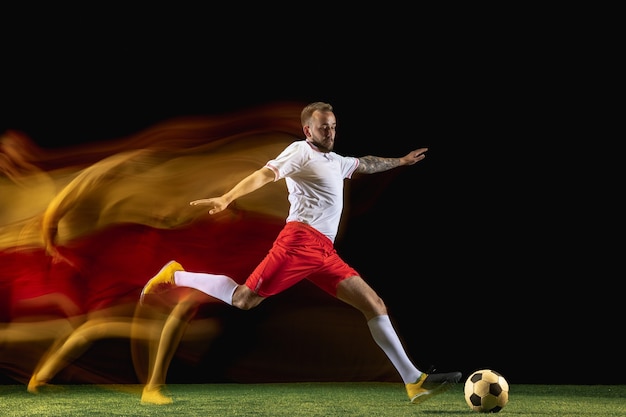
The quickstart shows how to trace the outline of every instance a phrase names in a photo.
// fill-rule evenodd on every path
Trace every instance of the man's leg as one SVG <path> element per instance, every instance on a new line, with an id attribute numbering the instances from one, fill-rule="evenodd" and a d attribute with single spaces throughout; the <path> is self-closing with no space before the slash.
<path id="1" fill-rule="evenodd" d="M 399 373 L 404 383 L 409 397 L 412 403 L 420 403 L 437 394 L 444 392 L 461 379 L 461 373 L 457 372 L 428 375 L 417 368 L 409 358 L 389 318 L 385 304 L 371 287 L 360 276 L 354 276 L 340 282 L 337 288 L 337 297 L 361 311 L 368 321 L 367 323 L 374 340 L 387 356 Z"/>
<path id="2" fill-rule="evenodd" d="M 176 286 L 193 288 L 206 294 L 222 301 L 227 304 L 243 310 L 248 310 L 255 307 L 261 303 L 265 298 L 255 293 L 245 285 L 240 285 L 226 275 L 193 272 L 185 271 L 181 265 L 175 261 L 170 261 L 154 276 L 147 282 L 142 291 L 141 298 L 142 303 L 146 295 L 158 293 L 165 287 L 170 286 Z"/>
<path id="3" fill-rule="evenodd" d="M 181 265 L 175 261 L 170 261 L 154 276 L 147 282 L 142 291 L 141 296 L 141 303 L 146 295 L 158 293 L 166 286 L 177 286 L 193 288 L 203 292 L 228 304 L 233 305 L 232 300 L 233 294 L 238 286 L 236 282 L 227 276 L 224 275 L 190 272 L 185 271 Z"/>

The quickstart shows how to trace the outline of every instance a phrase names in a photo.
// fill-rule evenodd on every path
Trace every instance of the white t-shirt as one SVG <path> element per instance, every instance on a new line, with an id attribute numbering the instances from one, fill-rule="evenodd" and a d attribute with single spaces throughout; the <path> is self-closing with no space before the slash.
<path id="1" fill-rule="evenodd" d="M 286 221 L 297 221 L 305 223 L 313 227 L 325 235 L 334 243 L 338 229 L 343 207 L 343 191 L 344 179 L 350 178 L 360 163 L 356 157 L 345 157 L 332 152 L 325 153 L 321 152 L 312 144 L 305 140 L 301 140 L 292 143 L 288 146 L 274 159 L 267 162 L 265 166 L 275 172 L 275 181 L 285 178 L 289 195 L 290 209 Z"/>

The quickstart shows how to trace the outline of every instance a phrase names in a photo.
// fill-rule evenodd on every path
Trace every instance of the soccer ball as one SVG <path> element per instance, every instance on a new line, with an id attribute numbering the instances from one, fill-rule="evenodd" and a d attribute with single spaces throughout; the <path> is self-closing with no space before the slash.
<path id="1" fill-rule="evenodd" d="M 507 381 L 501 374 L 496 371 L 488 369 L 483 369 L 473 372 L 467 379 L 464 386 L 464 394 L 466 402 L 473 411 L 488 413 L 498 413 L 508 403 L 509 395 L 509 386 Z"/>

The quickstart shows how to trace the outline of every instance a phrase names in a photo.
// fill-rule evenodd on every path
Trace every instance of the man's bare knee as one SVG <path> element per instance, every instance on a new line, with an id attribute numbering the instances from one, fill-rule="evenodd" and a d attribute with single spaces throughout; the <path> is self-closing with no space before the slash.
<path id="1" fill-rule="evenodd" d="M 233 295 L 232 300 L 232 305 L 237 308 L 243 310 L 249 310 L 259 305 L 264 299 L 264 298 L 255 293 L 246 286 L 244 285 L 239 285 L 236 289 Z"/>

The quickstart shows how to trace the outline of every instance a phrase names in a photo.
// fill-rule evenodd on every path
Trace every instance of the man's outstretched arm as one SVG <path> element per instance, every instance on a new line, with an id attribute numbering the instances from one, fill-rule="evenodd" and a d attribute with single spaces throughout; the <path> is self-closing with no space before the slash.
<path id="1" fill-rule="evenodd" d="M 221 196 L 212 198 L 202 199 L 191 201 L 189 205 L 196 206 L 208 206 L 209 208 L 208 214 L 215 214 L 225 209 L 233 201 L 262 187 L 268 183 L 275 181 L 275 175 L 273 171 L 264 167 L 255 171 L 243 179 L 230 190 Z"/>
<path id="2" fill-rule="evenodd" d="M 425 153 L 429 148 L 421 148 L 412 151 L 403 157 L 399 158 L 391 158 L 372 156 L 359 157 L 359 165 L 355 172 L 360 173 L 369 174 L 386 171 L 401 166 L 408 165 L 412 165 L 420 161 L 426 157 Z"/>

